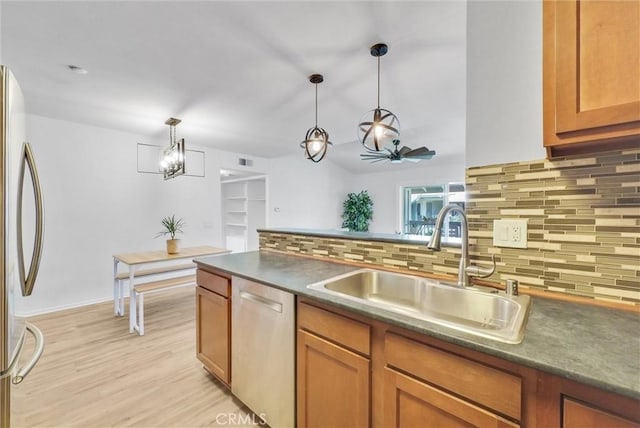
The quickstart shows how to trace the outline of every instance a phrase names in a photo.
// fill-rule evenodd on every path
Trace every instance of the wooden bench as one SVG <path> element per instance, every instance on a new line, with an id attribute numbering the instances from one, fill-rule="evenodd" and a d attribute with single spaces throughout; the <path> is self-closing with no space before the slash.
<path id="1" fill-rule="evenodd" d="M 137 312 L 138 317 L 137 328 L 140 335 L 144 335 L 144 294 L 153 293 L 186 286 L 195 286 L 196 282 L 196 274 L 191 275 L 188 275 L 161 280 L 142 283 L 134 286 L 134 291 L 138 307 Z"/>
<path id="2" fill-rule="evenodd" d="M 140 270 L 134 272 L 134 281 L 139 278 L 148 278 L 156 275 L 177 273 L 194 270 L 195 271 L 196 266 L 192 263 L 186 263 L 188 264 L 166 265 Z M 125 271 L 117 274 L 114 283 L 114 314 L 117 316 L 124 316 L 124 283 L 129 280 L 129 272 Z"/>

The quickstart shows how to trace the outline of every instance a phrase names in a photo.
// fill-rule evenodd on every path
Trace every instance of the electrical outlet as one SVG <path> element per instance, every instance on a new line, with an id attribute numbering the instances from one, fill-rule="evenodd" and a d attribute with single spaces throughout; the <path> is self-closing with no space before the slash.
<path id="1" fill-rule="evenodd" d="M 519 219 L 510 219 L 508 220 L 494 220 L 493 239 L 493 245 L 498 247 L 517 248 L 527 248 L 527 220 Z"/>
<path id="2" fill-rule="evenodd" d="M 512 225 L 511 228 L 511 241 L 514 242 L 520 242 L 521 238 L 521 229 L 519 225 Z"/>

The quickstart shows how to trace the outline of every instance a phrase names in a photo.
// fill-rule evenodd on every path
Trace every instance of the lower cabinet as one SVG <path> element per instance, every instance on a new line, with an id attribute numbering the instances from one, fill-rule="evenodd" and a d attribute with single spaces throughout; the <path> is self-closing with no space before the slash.
<path id="1" fill-rule="evenodd" d="M 514 427 L 519 425 L 506 419 L 508 417 L 515 421 L 521 420 L 522 381 L 519 376 L 419 342 L 388 331 L 384 338 L 384 353 L 385 369 L 384 378 L 385 426 L 413 426 L 412 419 L 428 422 L 426 426 Z"/>
<path id="2" fill-rule="evenodd" d="M 448 427 L 452 428 L 485 427 L 494 427 L 498 428 L 517 427 L 518 425 L 504 419 L 471 403 L 447 393 L 435 387 L 389 368 L 384 368 L 384 427 Z"/>
<path id="3" fill-rule="evenodd" d="M 571 399 L 565 397 L 563 400 L 563 411 L 562 424 L 563 428 L 600 428 L 604 427 L 617 428 L 640 428 L 640 424 L 621 417 L 611 413 Z"/>
<path id="4" fill-rule="evenodd" d="M 298 322 L 297 343 L 297 424 L 298 428 L 309 427 L 369 427 L 370 422 L 371 363 L 368 355 L 370 351 L 370 329 L 368 325 L 353 320 L 307 304 L 299 303 L 297 318 Z"/>
<path id="5" fill-rule="evenodd" d="M 534 428 L 640 428 L 640 401 L 618 395 L 407 330 L 324 304 L 302 298 L 298 300 L 297 353 L 297 427 L 482 427 L 511 428 L 520 426 Z"/>
<path id="6" fill-rule="evenodd" d="M 298 427 L 369 427 L 370 361 L 342 347 L 300 329 L 297 336 L 298 344 Z"/>
<path id="7" fill-rule="evenodd" d="M 227 385 L 231 383 L 230 356 L 230 301 L 228 296 L 230 284 L 230 279 L 206 271 L 198 270 L 197 277 L 198 285 L 196 289 L 196 345 L 197 357 L 203 364 L 206 369 Z"/>

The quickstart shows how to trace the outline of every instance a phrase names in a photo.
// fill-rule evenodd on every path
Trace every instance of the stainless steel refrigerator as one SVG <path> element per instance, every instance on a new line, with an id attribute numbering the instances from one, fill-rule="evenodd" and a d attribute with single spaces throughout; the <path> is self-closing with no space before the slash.
<path id="1" fill-rule="evenodd" d="M 43 224 L 43 212 L 42 199 L 38 176 L 31 147 L 26 141 L 26 119 L 23 96 L 19 86 L 12 73 L 5 66 L 0 66 L 1 87 L 0 92 L 0 196 L 0 236 L 2 244 L 0 250 L 0 428 L 8 428 L 10 423 L 10 401 L 11 385 L 20 383 L 38 361 L 43 350 L 43 336 L 38 328 L 15 315 L 15 300 L 19 293 L 28 297 L 33 291 L 42 252 Z M 34 239 L 30 260 L 25 254 L 23 243 L 23 197 L 25 193 L 34 194 L 35 200 L 35 220 Z M 27 332 L 35 336 L 35 351 L 26 361 L 19 358 L 26 339 Z M 27 171 L 34 191 L 25 192 L 24 185 Z"/>

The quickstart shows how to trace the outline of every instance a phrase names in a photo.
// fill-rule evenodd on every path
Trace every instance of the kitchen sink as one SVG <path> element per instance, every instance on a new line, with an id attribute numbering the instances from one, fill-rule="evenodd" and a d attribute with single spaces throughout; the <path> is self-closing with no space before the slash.
<path id="1" fill-rule="evenodd" d="M 529 295 L 509 296 L 502 293 L 493 293 L 450 285 L 431 279 L 368 269 L 362 269 L 307 286 L 311 289 L 378 308 L 398 313 L 498 341 L 515 344 L 522 342 L 530 301 Z"/>

